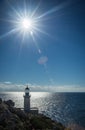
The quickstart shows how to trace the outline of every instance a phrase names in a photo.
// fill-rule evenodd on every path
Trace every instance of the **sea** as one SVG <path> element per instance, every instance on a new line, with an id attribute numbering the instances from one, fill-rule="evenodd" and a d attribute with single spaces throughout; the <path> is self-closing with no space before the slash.
<path id="1" fill-rule="evenodd" d="M 30 95 L 31 95 L 30 100 L 31 107 L 38 107 L 39 111 L 39 113 L 43 114 L 51 118 L 51 119 L 61 123 L 66 126 L 72 128 L 72 130 L 85 130 L 85 93 L 57 93 L 41 92 L 31 92 Z M 15 106 L 18 108 L 23 108 L 24 100 L 23 95 L 24 97 L 24 93 L 22 92 L 0 92 L 0 98 L 2 98 L 4 100 L 8 100 L 10 99 L 14 101 L 15 102 Z"/>

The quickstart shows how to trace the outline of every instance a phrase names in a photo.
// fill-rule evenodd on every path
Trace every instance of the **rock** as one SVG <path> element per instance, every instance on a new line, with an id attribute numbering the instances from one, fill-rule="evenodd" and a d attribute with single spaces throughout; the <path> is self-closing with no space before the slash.
<path id="1" fill-rule="evenodd" d="M 14 107 L 10 106 L 9 109 L 11 113 L 15 113 L 16 109 Z"/>
<path id="2" fill-rule="evenodd" d="M 12 116 L 12 115 L 9 110 L 5 110 L 4 112 L 0 114 L 0 125 L 4 126 L 5 122 L 5 120 L 7 120 L 11 118 Z"/>
<path id="3" fill-rule="evenodd" d="M 5 129 L 1 126 L 0 125 L 0 130 L 4 130 Z"/>
<path id="4" fill-rule="evenodd" d="M 3 102 L 9 106 L 14 106 L 16 104 L 11 100 L 7 100 L 9 101 L 5 101 Z"/>
<path id="5" fill-rule="evenodd" d="M 2 102 L 2 98 L 0 98 L 0 105 Z"/>
<path id="6" fill-rule="evenodd" d="M 7 105 L 2 102 L 2 104 L 0 104 L 0 113 L 4 112 L 4 111 L 8 110 L 8 105 Z"/>
<path id="7" fill-rule="evenodd" d="M 19 116 L 19 118 L 24 119 L 26 118 L 26 113 L 20 109 L 18 108 L 15 109 L 15 114 Z"/>

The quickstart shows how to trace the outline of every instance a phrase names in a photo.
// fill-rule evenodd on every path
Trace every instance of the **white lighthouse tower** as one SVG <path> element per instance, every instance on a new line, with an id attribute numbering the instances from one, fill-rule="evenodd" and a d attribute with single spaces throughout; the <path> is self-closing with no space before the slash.
<path id="1" fill-rule="evenodd" d="M 24 111 L 26 112 L 30 112 L 30 98 L 28 85 L 25 89 L 24 102 Z"/>

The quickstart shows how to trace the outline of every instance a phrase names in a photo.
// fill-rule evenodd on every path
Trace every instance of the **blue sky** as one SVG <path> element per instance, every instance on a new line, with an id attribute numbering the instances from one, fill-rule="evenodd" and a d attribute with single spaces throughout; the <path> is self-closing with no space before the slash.
<path id="1" fill-rule="evenodd" d="M 22 2 L 14 0 L 14 1 L 8 0 L 10 1 L 1 0 L 0 3 L 0 90 L 9 91 L 17 91 L 22 90 L 25 84 L 29 84 L 30 88 L 32 88 L 32 91 L 85 91 L 85 11 L 84 6 L 85 2 L 82 0 L 74 0 L 76 1 L 68 0 L 69 1 L 63 0 L 57 0 L 52 1 L 50 0 L 44 1 L 46 0 L 40 1 L 26 0 Z M 24 36 L 24 31 L 19 29 L 20 30 L 16 31 L 18 27 L 16 22 L 18 22 L 19 14 L 21 18 L 24 14 L 25 10 L 30 16 L 34 11 L 33 17 L 36 18 L 36 28 L 37 29 L 33 28 L 33 35 L 28 31 Z"/>

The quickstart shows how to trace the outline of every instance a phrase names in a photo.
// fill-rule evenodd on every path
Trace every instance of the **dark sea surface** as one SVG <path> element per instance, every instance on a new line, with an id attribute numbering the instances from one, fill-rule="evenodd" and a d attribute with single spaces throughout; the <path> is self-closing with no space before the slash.
<path id="1" fill-rule="evenodd" d="M 39 113 L 43 113 L 45 115 L 49 117 L 51 117 L 51 119 L 58 121 L 62 123 L 67 126 L 74 127 L 76 127 L 73 129 L 78 130 L 83 130 L 81 129 L 85 130 L 85 93 L 55 93 L 39 92 L 32 92 L 30 93 L 31 97 L 30 99 L 31 103 L 31 107 L 38 107 L 39 109 Z M 14 101 L 15 102 L 15 106 L 19 108 L 23 108 L 23 97 L 24 93 L 22 92 L 2 92 L 4 93 L 0 93 L 0 97 L 4 100 L 8 100 L 10 99 Z"/>

